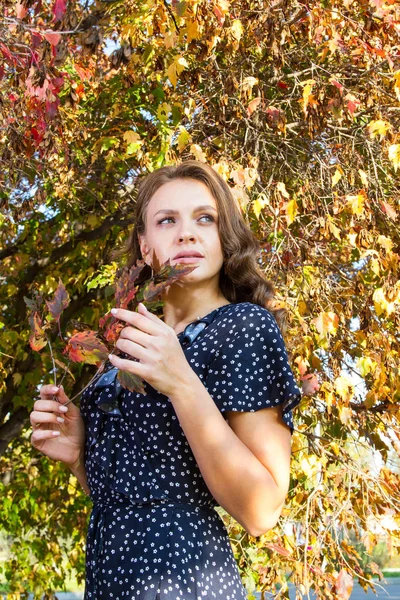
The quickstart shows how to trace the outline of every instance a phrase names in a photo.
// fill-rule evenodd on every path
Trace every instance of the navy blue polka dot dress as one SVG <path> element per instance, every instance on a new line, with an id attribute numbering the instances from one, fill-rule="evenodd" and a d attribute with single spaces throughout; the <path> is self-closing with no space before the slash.
<path id="1" fill-rule="evenodd" d="M 108 363 L 109 368 L 83 394 L 81 408 L 87 431 L 85 458 L 86 471 L 93 504 L 87 539 L 85 600 L 115 599 L 162 600 L 198 600 L 202 599 L 245 600 L 246 595 L 222 520 L 214 509 L 217 503 L 207 488 L 169 398 L 145 383 L 146 395 L 137 394 L 121 388 L 116 378 L 117 370 Z M 285 422 L 292 428 L 291 410 L 299 402 L 300 394 L 289 365 L 283 340 L 276 322 L 269 311 L 255 304 L 244 302 L 220 307 L 189 325 L 178 336 L 188 362 L 204 384 L 220 411 L 256 411 L 263 408 L 282 405 Z"/>

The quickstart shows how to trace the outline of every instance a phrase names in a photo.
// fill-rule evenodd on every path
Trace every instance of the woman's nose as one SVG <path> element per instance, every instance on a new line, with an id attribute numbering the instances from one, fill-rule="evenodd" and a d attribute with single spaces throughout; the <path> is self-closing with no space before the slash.
<path id="1" fill-rule="evenodd" d="M 192 233 L 187 232 L 183 232 L 178 235 L 180 241 L 191 240 L 195 240 L 195 235 Z"/>

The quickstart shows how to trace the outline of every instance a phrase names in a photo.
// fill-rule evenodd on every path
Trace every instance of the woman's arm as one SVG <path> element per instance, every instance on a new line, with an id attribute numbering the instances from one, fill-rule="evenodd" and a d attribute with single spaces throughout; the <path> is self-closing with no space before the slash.
<path id="1" fill-rule="evenodd" d="M 68 465 L 72 473 L 76 478 L 87 495 L 90 495 L 90 490 L 88 485 L 86 472 L 84 464 L 84 457 L 82 453 L 77 462 L 73 465 Z"/>
<path id="2" fill-rule="evenodd" d="M 208 488 L 220 505 L 230 514 L 253 536 L 260 535 L 273 527 L 278 519 L 288 490 L 291 446 L 291 436 L 289 428 L 283 423 L 279 407 L 262 409 L 252 413 L 227 412 L 229 425 L 225 420 L 198 376 L 193 371 L 193 376 L 171 394 L 170 398 Z"/>

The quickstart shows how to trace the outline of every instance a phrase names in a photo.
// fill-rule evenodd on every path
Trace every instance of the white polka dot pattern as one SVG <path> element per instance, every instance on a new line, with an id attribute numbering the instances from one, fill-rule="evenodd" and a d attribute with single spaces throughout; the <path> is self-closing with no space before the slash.
<path id="1" fill-rule="evenodd" d="M 117 388 L 110 369 L 106 382 L 96 388 L 99 379 L 88 388 L 82 396 L 81 409 L 87 432 L 85 459 L 88 481 L 94 505 L 90 521 L 87 542 L 85 600 L 115 599 L 162 600 L 216 598 L 223 600 L 245 600 L 246 596 L 223 523 L 214 509 L 216 503 L 206 485 L 169 399 L 146 383 L 146 396 Z M 201 319 L 207 326 L 189 340 L 184 332 L 178 335 L 188 362 L 207 388 L 220 410 L 254 411 L 264 407 L 283 404 L 286 422 L 291 425 L 291 409 L 299 401 L 299 393 L 289 366 L 282 338 L 272 315 L 262 307 L 249 303 L 224 305 Z M 112 412 L 104 412 L 106 406 L 113 407 Z"/>

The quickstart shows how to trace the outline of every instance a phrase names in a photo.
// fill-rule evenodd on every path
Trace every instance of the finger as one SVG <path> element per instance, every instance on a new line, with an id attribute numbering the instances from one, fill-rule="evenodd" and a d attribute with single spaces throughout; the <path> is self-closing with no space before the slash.
<path id="1" fill-rule="evenodd" d="M 146 310 L 146 314 L 141 314 L 136 312 L 130 311 L 123 309 L 112 309 L 111 312 L 115 318 L 120 319 L 141 330 L 142 331 L 151 335 L 156 335 L 160 332 L 160 328 L 163 329 L 167 327 L 163 321 L 154 315 L 152 315 L 158 321 L 156 322 L 148 317 L 148 315 L 152 314 L 147 311 Z"/>
<path id="2" fill-rule="evenodd" d="M 58 430 L 48 430 L 40 429 L 38 430 L 34 430 L 34 431 L 31 436 L 31 442 L 34 447 L 35 447 L 42 441 L 55 438 L 60 436 L 60 431 Z"/>
<path id="3" fill-rule="evenodd" d="M 113 365 L 114 366 L 121 370 L 127 371 L 145 379 L 148 372 L 146 366 L 141 363 L 137 362 L 131 360 L 123 359 L 114 355 L 110 354 L 108 358 Z"/>
<path id="4" fill-rule="evenodd" d="M 120 334 L 119 339 L 126 339 L 141 345 L 146 348 L 150 345 L 154 338 L 154 336 L 152 336 L 139 330 L 139 329 L 129 326 L 121 330 Z"/>
<path id="5" fill-rule="evenodd" d="M 30 420 L 31 424 L 34 429 L 40 424 L 47 423 L 57 424 L 64 423 L 64 417 L 59 414 L 52 413 L 46 412 L 33 411 L 30 415 Z"/>
<path id="6" fill-rule="evenodd" d="M 68 411 L 68 407 L 65 407 L 61 404 L 56 401 L 52 400 L 37 400 L 34 404 L 34 411 L 47 412 L 61 412 L 63 413 Z"/>
<path id="7" fill-rule="evenodd" d="M 60 385 L 59 390 L 59 392 L 57 396 L 59 403 L 64 404 L 68 402 L 69 401 L 69 397 L 65 393 L 63 385 Z"/>
<path id="8" fill-rule="evenodd" d="M 40 388 L 40 397 L 44 399 L 49 399 L 59 392 L 59 387 L 54 385 L 55 384 L 47 384 L 49 385 L 45 385 Z"/>
<path id="9" fill-rule="evenodd" d="M 116 347 L 123 352 L 141 361 L 145 361 L 148 355 L 148 350 L 142 346 L 130 340 L 122 338 L 122 340 L 120 337 L 116 343 Z"/>

